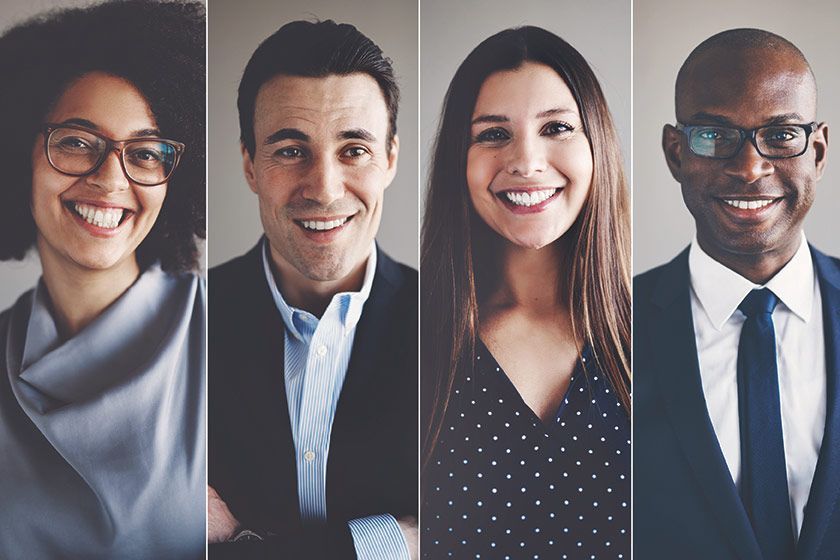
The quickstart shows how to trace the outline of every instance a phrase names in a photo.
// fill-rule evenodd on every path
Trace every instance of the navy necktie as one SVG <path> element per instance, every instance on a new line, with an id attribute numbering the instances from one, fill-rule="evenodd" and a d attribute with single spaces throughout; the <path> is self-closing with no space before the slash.
<path id="1" fill-rule="evenodd" d="M 751 291 L 738 307 L 746 316 L 739 342 L 737 369 L 741 449 L 741 496 L 765 560 L 785 560 L 794 558 L 795 550 L 786 473 L 776 358 L 775 337 L 772 313 L 779 299 L 767 288 Z"/>

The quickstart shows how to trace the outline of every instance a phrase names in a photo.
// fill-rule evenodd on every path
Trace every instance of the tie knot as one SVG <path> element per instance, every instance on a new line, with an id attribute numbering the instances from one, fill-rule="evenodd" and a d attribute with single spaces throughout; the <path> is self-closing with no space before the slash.
<path id="1" fill-rule="evenodd" d="M 770 289 L 764 288 L 759 290 L 752 290 L 744 299 L 741 303 L 738 308 L 748 317 L 758 314 L 771 314 L 778 303 L 778 298 Z"/>

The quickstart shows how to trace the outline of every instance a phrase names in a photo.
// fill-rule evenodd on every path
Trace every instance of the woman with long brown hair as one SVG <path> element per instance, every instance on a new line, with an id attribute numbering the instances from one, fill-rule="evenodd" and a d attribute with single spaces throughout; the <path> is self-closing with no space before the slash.
<path id="1" fill-rule="evenodd" d="M 630 428 L 629 424 L 630 342 L 629 202 L 616 132 L 598 81 L 582 56 L 564 40 L 538 27 L 504 30 L 481 43 L 460 66 L 448 90 L 435 149 L 423 227 L 421 260 L 422 316 L 421 335 L 424 440 L 423 467 L 422 549 L 424 557 L 630 558 Z"/>

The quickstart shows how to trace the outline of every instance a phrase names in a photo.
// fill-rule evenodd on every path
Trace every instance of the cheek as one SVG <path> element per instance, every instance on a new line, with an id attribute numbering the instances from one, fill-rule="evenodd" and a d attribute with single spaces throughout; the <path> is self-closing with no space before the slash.
<path id="1" fill-rule="evenodd" d="M 494 155 L 478 150 L 470 150 L 468 153 L 466 171 L 466 178 L 471 200 L 475 206 L 477 201 L 483 197 L 492 196 L 488 188 L 499 171 L 498 167 L 497 159 Z"/>
<path id="2" fill-rule="evenodd" d="M 146 213 L 150 217 L 158 217 L 164 203 L 167 192 L 168 186 L 162 186 L 158 187 L 151 187 L 147 188 L 139 187 L 135 187 L 142 190 L 135 191 L 138 199 Z"/>
<path id="3" fill-rule="evenodd" d="M 386 179 L 386 171 L 378 167 L 360 167 L 358 168 L 350 168 L 345 174 L 344 178 L 349 196 L 357 199 L 369 210 L 377 208 L 381 208 L 384 197 L 384 187 Z"/>

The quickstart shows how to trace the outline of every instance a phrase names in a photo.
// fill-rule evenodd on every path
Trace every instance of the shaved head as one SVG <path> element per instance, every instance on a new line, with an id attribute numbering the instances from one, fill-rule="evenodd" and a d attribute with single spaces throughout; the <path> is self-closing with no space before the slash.
<path id="1" fill-rule="evenodd" d="M 814 110 L 816 112 L 816 82 L 810 65 L 801 51 L 793 43 L 778 35 L 761 29 L 741 28 L 721 32 L 700 43 L 689 55 L 678 72 L 675 89 L 675 103 L 678 122 L 689 117 L 685 106 L 687 98 L 701 90 L 712 90 L 724 79 L 731 86 L 740 81 L 745 84 L 749 77 L 764 76 L 770 74 L 785 75 L 812 94 Z"/>
<path id="2" fill-rule="evenodd" d="M 671 173 L 680 184 L 684 201 L 695 220 L 698 244 L 709 256 L 757 284 L 763 284 L 787 263 L 801 244 L 803 220 L 815 199 L 816 185 L 825 167 L 829 127 L 816 119 L 817 93 L 813 72 L 801 51 L 786 39 L 772 33 L 756 29 L 734 29 L 712 36 L 693 50 L 679 71 L 675 92 L 677 126 L 666 124 L 663 128 L 663 150 Z M 733 153 L 718 158 L 695 150 L 686 130 L 701 129 L 706 142 L 715 142 L 734 134 L 740 136 L 740 143 Z M 766 156 L 756 136 L 759 131 L 781 145 L 795 138 L 801 142 L 802 151 L 796 155 Z"/>

